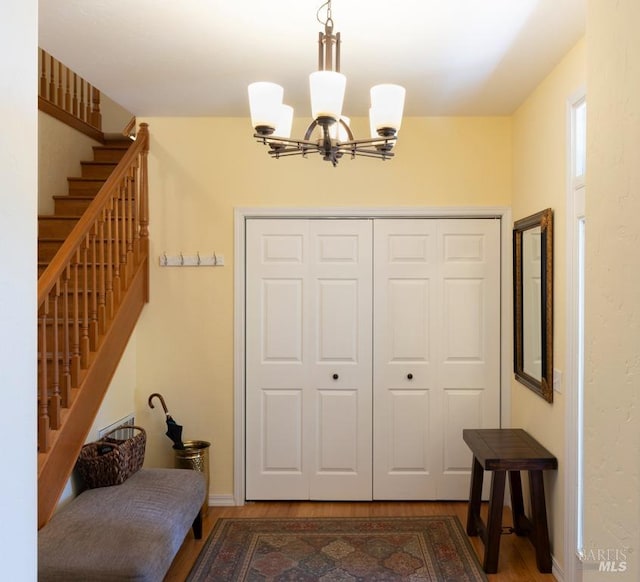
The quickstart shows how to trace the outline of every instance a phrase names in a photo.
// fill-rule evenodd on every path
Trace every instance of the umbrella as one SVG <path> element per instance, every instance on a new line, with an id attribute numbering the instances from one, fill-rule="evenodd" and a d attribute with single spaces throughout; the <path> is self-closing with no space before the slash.
<path id="1" fill-rule="evenodd" d="M 165 434 L 174 442 L 173 449 L 185 450 L 182 440 L 182 433 L 183 427 L 176 422 L 169 413 L 163 397 L 160 393 L 154 393 L 149 396 L 148 401 L 149 405 L 153 410 L 154 406 L 152 401 L 154 397 L 159 398 L 166 416 L 167 431 Z"/>

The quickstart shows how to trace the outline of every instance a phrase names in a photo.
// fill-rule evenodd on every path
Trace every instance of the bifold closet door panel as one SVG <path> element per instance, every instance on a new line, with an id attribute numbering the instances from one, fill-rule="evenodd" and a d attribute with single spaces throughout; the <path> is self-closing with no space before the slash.
<path id="1" fill-rule="evenodd" d="M 305 388 L 308 383 L 309 369 L 308 345 L 310 333 L 305 321 L 311 308 L 311 298 L 306 289 L 309 276 L 309 265 L 306 258 L 309 254 L 308 224 L 305 220 L 269 221 L 247 221 L 246 237 L 246 499 L 307 499 L 309 472 L 304 455 L 305 431 L 309 421 L 305 416 Z"/>
<path id="2" fill-rule="evenodd" d="M 437 221 L 421 219 L 375 220 L 374 227 L 374 253 L 375 259 L 374 294 L 374 499 L 435 499 L 440 465 L 438 461 L 439 425 L 433 411 L 440 408 L 435 344 L 440 323 L 438 310 Z"/>
<path id="3" fill-rule="evenodd" d="M 439 309 L 443 321 L 438 344 L 438 372 L 441 394 L 441 407 L 438 413 L 442 426 L 442 471 L 438 487 L 438 499 L 468 499 L 471 470 L 471 460 L 468 448 L 462 439 L 462 429 L 467 428 L 498 428 L 500 424 L 500 348 L 501 326 L 500 245 L 500 221 L 496 219 L 447 219 L 438 222 L 438 252 L 440 256 L 441 288 L 442 302 Z M 488 481 L 484 487 L 488 493 Z"/>
<path id="4" fill-rule="evenodd" d="M 249 220 L 247 224 L 246 333 L 246 499 L 371 499 L 371 409 L 372 405 L 371 382 L 371 289 L 372 281 L 371 220 Z"/>
<path id="5" fill-rule="evenodd" d="M 464 499 L 468 497 L 470 457 L 462 440 L 463 427 L 499 427 L 500 379 L 500 224 L 498 220 L 476 219 L 385 219 L 374 222 L 374 499 Z"/>

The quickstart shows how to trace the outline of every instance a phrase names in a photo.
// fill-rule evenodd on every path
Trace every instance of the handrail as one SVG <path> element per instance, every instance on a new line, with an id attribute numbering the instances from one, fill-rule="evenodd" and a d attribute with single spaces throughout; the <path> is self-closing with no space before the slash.
<path id="1" fill-rule="evenodd" d="M 39 57 L 40 79 L 38 94 L 38 101 L 39 109 L 82 132 L 99 141 L 103 141 L 104 137 L 102 130 L 102 117 L 100 109 L 100 91 L 80 76 L 45 51 L 39 48 Z"/>
<path id="2" fill-rule="evenodd" d="M 148 199 L 147 156 L 149 145 L 148 125 L 142 123 L 136 138 L 95 197 L 38 280 L 38 353 L 39 357 L 38 392 L 38 444 L 40 453 L 48 451 L 50 444 L 50 431 L 61 427 L 61 410 L 70 406 L 72 398 L 72 389 L 78 387 L 82 371 L 88 368 L 92 352 L 96 351 L 130 282 L 136 267 L 148 257 Z"/>

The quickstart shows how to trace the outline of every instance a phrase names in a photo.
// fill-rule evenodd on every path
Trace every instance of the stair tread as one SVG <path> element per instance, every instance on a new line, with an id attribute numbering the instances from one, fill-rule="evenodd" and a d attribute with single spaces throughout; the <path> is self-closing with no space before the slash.
<path id="1" fill-rule="evenodd" d="M 102 151 L 115 151 L 126 152 L 128 148 L 126 145 L 122 145 L 114 144 L 115 145 L 94 146 L 93 150 Z"/>
<path id="2" fill-rule="evenodd" d="M 72 193 L 74 194 L 69 194 L 53 195 L 53 200 L 91 200 L 95 199 L 95 195 L 78 193 Z"/>
<path id="3" fill-rule="evenodd" d="M 117 166 L 118 162 L 113 161 L 91 160 L 86 160 L 84 161 L 80 161 L 81 165 L 91 165 L 112 166 Z"/>
<path id="4" fill-rule="evenodd" d="M 40 219 L 47 220 L 52 219 L 73 220 L 77 221 L 82 217 L 75 215 L 68 215 L 48 214 L 44 214 L 40 215 L 39 213 L 38 217 L 39 221 Z"/>
<path id="5" fill-rule="evenodd" d="M 132 140 L 122 139 L 115 140 L 108 140 L 102 145 L 93 147 L 98 148 L 104 148 L 113 147 L 121 149 L 128 149 L 132 142 Z"/>
<path id="6" fill-rule="evenodd" d="M 69 181 L 90 182 L 105 182 L 106 178 L 83 177 L 80 176 L 76 177 L 68 177 L 67 180 Z"/>

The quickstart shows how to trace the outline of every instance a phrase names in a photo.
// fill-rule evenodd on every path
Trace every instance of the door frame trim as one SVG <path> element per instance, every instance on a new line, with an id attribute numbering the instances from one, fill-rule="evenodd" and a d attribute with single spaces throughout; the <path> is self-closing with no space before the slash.
<path id="1" fill-rule="evenodd" d="M 234 450 L 234 470 L 233 493 L 234 505 L 240 506 L 245 504 L 245 266 L 245 232 L 246 220 L 254 218 L 315 218 L 324 219 L 339 218 L 343 219 L 354 218 L 495 218 L 501 220 L 501 302 L 500 423 L 501 427 L 510 427 L 511 418 L 512 334 L 513 325 L 512 292 L 512 215 L 510 207 L 489 207 L 482 207 L 332 207 L 239 207 L 234 209 Z"/>

